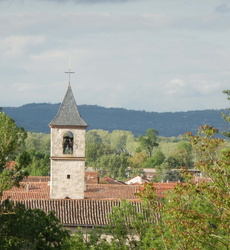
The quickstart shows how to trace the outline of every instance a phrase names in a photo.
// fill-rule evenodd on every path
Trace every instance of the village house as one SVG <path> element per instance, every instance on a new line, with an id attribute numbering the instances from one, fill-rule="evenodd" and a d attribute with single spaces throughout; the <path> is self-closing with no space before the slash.
<path id="1" fill-rule="evenodd" d="M 145 177 L 140 175 L 137 175 L 133 177 L 126 181 L 125 180 L 125 184 L 130 185 L 139 184 L 148 183 L 151 181 Z"/>

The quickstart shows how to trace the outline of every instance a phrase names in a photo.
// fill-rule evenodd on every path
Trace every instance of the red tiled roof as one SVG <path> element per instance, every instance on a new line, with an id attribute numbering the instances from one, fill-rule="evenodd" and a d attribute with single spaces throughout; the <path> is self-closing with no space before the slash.
<path id="1" fill-rule="evenodd" d="M 9 190 L 3 191 L 2 199 L 7 199 L 9 196 L 11 200 L 22 200 L 41 199 L 49 199 L 50 195 L 50 187 L 49 187 L 47 182 L 29 182 L 28 185 L 28 191 L 26 191 L 27 187 L 27 183 L 23 182 L 21 187 L 17 188 L 18 187 L 13 187 L 13 188 Z"/>
<path id="2" fill-rule="evenodd" d="M 137 188 L 133 186 L 122 185 L 92 184 L 87 184 L 85 194 L 84 192 L 85 199 L 119 199 L 123 198 L 137 200 L 138 198 L 134 194 L 137 192 Z M 2 200 L 8 198 L 9 196 L 11 200 L 22 200 L 43 199 L 49 199 L 50 195 L 50 187 L 47 182 L 29 182 L 28 191 L 26 191 L 27 187 L 25 186 L 28 185 L 24 182 L 22 187 L 18 188 L 14 187 L 10 190 L 4 191 L 3 192 Z"/>
<path id="3" fill-rule="evenodd" d="M 88 184 L 98 184 L 98 172 L 85 171 L 85 183 Z"/>
<path id="4" fill-rule="evenodd" d="M 29 177 L 25 177 L 22 181 L 23 182 L 46 182 L 50 181 L 50 176 L 27 176 Z M 85 171 L 85 183 L 98 184 L 98 172 L 91 172 Z"/>
<path id="5" fill-rule="evenodd" d="M 6 163 L 5 167 L 11 170 L 12 170 L 14 165 L 15 165 L 16 162 L 14 161 L 10 161 L 6 162 Z"/>
<path id="6" fill-rule="evenodd" d="M 136 191 L 143 188 L 136 183 L 135 185 L 125 185 L 109 184 L 111 185 L 103 184 L 86 184 L 86 190 L 84 194 L 85 199 L 119 199 L 124 198 L 128 200 L 136 200 L 140 199 L 135 195 Z M 45 199 L 49 199 L 50 195 L 50 187 L 47 182 L 22 182 L 22 187 L 18 188 L 14 187 L 10 190 L 4 191 L 3 194 L 2 199 L 7 199 L 9 196 L 11 200 L 20 200 Z M 172 183 L 153 183 L 153 187 L 156 189 L 156 193 L 158 197 L 163 197 L 165 191 L 173 189 L 177 183 L 176 182 Z"/>
<path id="7" fill-rule="evenodd" d="M 50 176 L 27 176 L 29 177 L 25 177 L 22 181 L 23 182 L 46 182 L 50 181 Z"/>
<path id="8" fill-rule="evenodd" d="M 200 184 L 202 182 L 211 182 L 212 181 L 211 178 L 200 177 L 196 177 L 197 179 L 197 184 Z"/>
<path id="9" fill-rule="evenodd" d="M 113 178 L 107 176 L 105 177 L 100 178 L 99 183 L 102 184 L 107 184 L 122 185 L 126 185 L 126 184 Z"/>
<path id="10" fill-rule="evenodd" d="M 47 213 L 52 210 L 55 211 L 57 217 L 61 222 L 65 226 L 71 225 L 74 226 L 90 226 L 97 225 L 101 226 L 110 224 L 106 214 L 111 213 L 114 206 L 120 206 L 121 202 L 116 200 L 111 201 L 107 200 L 50 200 L 45 199 L 43 200 L 23 200 L 13 201 L 15 205 L 18 201 L 19 202 L 25 205 L 26 208 L 37 209 L 35 208 L 41 209 Z M 136 206 L 136 211 L 142 213 L 141 202 L 136 201 L 131 204 Z"/>
<path id="11" fill-rule="evenodd" d="M 123 185 L 118 185 L 96 184 L 87 184 L 86 187 L 85 195 L 85 199 L 97 198 L 104 199 L 112 198 L 113 200 L 114 198 L 117 199 L 123 198 L 130 199 L 139 199 L 134 195 L 137 191 L 137 189 L 135 186 Z"/>
<path id="12" fill-rule="evenodd" d="M 164 193 L 169 190 L 173 190 L 175 186 L 178 183 L 176 182 L 172 182 L 168 183 L 153 183 L 153 187 L 156 189 L 156 193 L 158 197 L 164 197 L 165 195 Z"/>
<path id="13" fill-rule="evenodd" d="M 137 175 L 125 181 L 127 182 L 135 178 L 135 177 L 139 177 L 138 176 L 147 182 L 151 182 L 150 181 L 149 179 L 145 177 L 140 175 Z"/>

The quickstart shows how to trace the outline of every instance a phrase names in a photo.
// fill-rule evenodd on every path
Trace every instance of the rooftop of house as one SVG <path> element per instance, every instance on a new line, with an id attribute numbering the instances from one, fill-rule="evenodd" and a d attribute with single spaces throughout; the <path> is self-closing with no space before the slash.
<path id="1" fill-rule="evenodd" d="M 118 185 L 96 184 L 86 184 L 86 189 L 84 193 L 85 199 L 119 199 L 124 198 L 128 200 L 138 200 L 138 197 L 134 196 L 137 191 L 138 187 L 125 185 Z M 22 186 L 20 188 L 14 187 L 12 189 L 4 191 L 3 194 L 2 199 L 10 198 L 12 200 L 21 200 L 44 199 L 50 199 L 50 189 L 49 182 L 22 182 Z"/>
<path id="2" fill-rule="evenodd" d="M 94 171 L 95 172 L 91 172 L 85 171 L 85 177 L 84 177 L 86 185 L 87 184 L 89 183 L 94 184 L 98 184 L 98 172 Z M 49 182 L 50 180 L 50 176 L 27 176 L 29 177 L 25 177 L 22 182 Z"/>
<path id="3" fill-rule="evenodd" d="M 35 208 L 41 209 L 47 213 L 52 210 L 55 211 L 56 215 L 61 222 L 65 226 L 75 226 L 73 227 L 82 226 L 92 226 L 96 225 L 103 226 L 110 224 L 107 215 L 112 212 L 112 206 L 120 206 L 121 202 L 118 200 L 74 200 L 53 200 L 49 199 L 37 200 L 27 200 L 21 199 L 23 200 L 14 200 L 14 205 L 18 202 L 24 204 L 26 208 L 37 209 Z M 142 212 L 141 201 L 132 201 L 132 204 L 135 205 L 137 212 Z"/>
<path id="4" fill-rule="evenodd" d="M 111 177 L 105 176 L 107 177 L 103 177 L 99 179 L 99 183 L 102 184 L 107 184 L 122 185 L 126 185 L 124 182 L 117 180 Z"/>
<path id="5" fill-rule="evenodd" d="M 16 162 L 14 161 L 8 161 L 5 166 L 7 168 L 11 170 L 12 170 Z"/>
<path id="6" fill-rule="evenodd" d="M 105 200 L 119 200 L 123 198 L 130 200 L 140 200 L 135 194 L 144 187 L 137 183 L 134 185 L 125 185 L 109 184 L 111 185 L 105 184 L 91 184 L 86 184 L 86 189 L 84 193 L 85 200 L 98 200 L 96 199 Z M 14 187 L 10 190 L 4 191 L 3 194 L 2 199 L 10 198 L 12 200 L 32 200 L 36 199 L 40 200 L 45 199 L 50 199 L 50 189 L 49 182 L 41 182 L 37 181 L 35 182 L 21 182 L 22 186 L 19 188 Z M 158 197 L 163 197 L 165 192 L 165 191 L 172 190 L 178 182 L 174 182 L 172 183 L 153 183 L 154 188 L 156 189 L 156 193 Z"/>
<path id="7" fill-rule="evenodd" d="M 125 181 L 126 184 L 128 184 L 133 181 L 137 181 L 135 180 L 140 179 L 142 183 L 143 182 L 150 182 L 150 180 L 144 176 L 138 175 L 135 176 Z M 133 184 L 132 182 L 131 184 Z M 141 182 L 140 184 L 142 184 Z"/>

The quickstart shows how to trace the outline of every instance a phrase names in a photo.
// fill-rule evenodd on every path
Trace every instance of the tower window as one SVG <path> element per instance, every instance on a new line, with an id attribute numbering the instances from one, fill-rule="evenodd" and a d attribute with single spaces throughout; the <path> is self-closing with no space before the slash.
<path id="1" fill-rule="evenodd" d="M 70 175 L 67 175 L 67 179 L 70 179 Z"/>
<path id="2" fill-rule="evenodd" d="M 66 132 L 63 137 L 63 154 L 73 154 L 73 133 L 69 132 Z"/>

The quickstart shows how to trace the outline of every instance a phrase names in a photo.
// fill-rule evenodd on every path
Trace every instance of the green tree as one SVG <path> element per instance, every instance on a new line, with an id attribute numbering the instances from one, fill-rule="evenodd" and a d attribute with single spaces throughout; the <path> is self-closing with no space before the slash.
<path id="1" fill-rule="evenodd" d="M 28 154 L 28 158 L 32 159 L 31 160 L 27 165 L 25 168 L 31 176 L 46 176 L 49 174 L 50 170 L 50 157 L 49 155 L 36 150 L 32 148 L 26 152 Z M 16 159 L 16 161 L 19 161 L 21 156 L 20 154 Z"/>
<path id="2" fill-rule="evenodd" d="M 230 123 L 230 115 L 228 115 L 223 112 L 222 111 L 222 115 L 223 119 L 229 123 Z M 222 92 L 227 95 L 227 99 L 230 100 L 230 90 L 223 90 Z M 224 131 L 221 133 L 225 136 L 230 138 L 230 132 L 228 131 Z M 229 111 L 230 109 L 230 108 L 228 109 Z"/>
<path id="3" fill-rule="evenodd" d="M 154 147 L 158 147 L 157 139 L 158 131 L 154 129 L 148 129 L 145 135 L 146 136 L 139 135 L 138 140 L 142 149 L 145 150 L 150 157 L 152 156 L 152 151 Z"/>
<path id="4" fill-rule="evenodd" d="M 147 157 L 146 153 L 142 152 L 138 153 L 136 153 L 132 156 L 129 157 L 129 166 L 132 170 L 134 172 L 139 171 L 137 170 L 142 169 L 145 162 L 147 158 Z"/>
<path id="5" fill-rule="evenodd" d="M 28 135 L 25 141 L 25 144 L 22 148 L 21 146 L 19 151 L 25 150 L 26 151 L 27 151 L 33 148 L 34 149 L 37 151 L 39 151 L 42 153 L 46 154 L 50 154 L 50 136 L 49 134 L 39 133 L 34 133 L 28 132 Z"/>
<path id="6" fill-rule="evenodd" d="M 149 218 L 149 214 L 148 210 L 144 207 L 142 208 L 143 212 L 138 212 L 136 206 L 127 201 L 122 200 L 120 207 L 116 206 L 113 207 L 112 212 L 108 217 L 110 221 L 109 225 L 102 230 L 98 228 L 90 231 L 88 240 L 86 241 L 83 236 L 82 231 L 79 229 L 75 234 L 68 242 L 69 249 L 73 250 L 82 249 L 107 250 L 115 250 L 119 249 L 124 250 L 133 250 L 146 249 L 148 248 L 143 246 L 143 240 L 148 232 L 148 228 L 152 225 L 152 219 Z M 112 238 L 109 240 L 107 237 Z M 148 220 L 145 219 L 148 217 Z"/>
<path id="7" fill-rule="evenodd" d="M 117 130 L 113 130 L 113 131 L 110 135 L 110 145 L 117 150 L 122 150 L 126 148 L 127 131 Z"/>
<path id="8" fill-rule="evenodd" d="M 115 151 L 111 146 L 106 144 L 106 145 L 99 143 L 94 143 L 96 142 L 92 143 L 86 144 L 85 155 L 86 153 L 86 164 L 89 166 L 95 166 L 98 159 L 104 155 L 109 155 L 114 153 Z"/>
<path id="9" fill-rule="evenodd" d="M 164 199 L 164 202 L 158 203 L 156 198 L 155 191 L 151 184 L 146 184 L 144 188 L 140 193 L 141 198 L 150 204 L 150 211 L 159 215 L 160 223 L 156 223 L 150 230 L 150 234 L 155 240 L 151 242 L 147 241 L 153 249 L 215 249 L 229 249 L 230 245 L 229 239 L 230 237 L 230 214 L 229 210 L 230 204 L 230 191 L 229 187 L 230 179 L 229 170 L 230 172 L 230 150 L 226 149 L 219 152 L 219 148 L 225 141 L 214 136 L 219 131 L 212 127 L 205 125 L 200 128 L 197 136 L 192 135 L 192 133 L 187 133 L 187 136 L 199 156 L 199 159 L 196 168 L 202 171 L 206 176 L 210 178 L 209 181 L 198 183 L 194 182 L 194 177 L 190 175 L 184 170 L 183 176 L 187 180 L 184 184 L 178 183 L 171 194 L 170 192 Z M 157 248 L 157 243 L 162 245 L 159 247 Z"/>
<path id="10" fill-rule="evenodd" d="M 117 178 L 120 180 L 124 180 L 126 179 L 126 175 L 128 164 L 128 155 L 125 153 L 116 154 L 114 153 L 115 154 L 105 155 L 104 155 L 97 159 L 95 170 L 97 170 L 100 174 L 100 176 L 109 176 L 113 178 Z"/>
<path id="11" fill-rule="evenodd" d="M 179 171 L 167 170 L 164 172 L 163 179 L 164 183 L 165 182 L 169 181 L 176 182 L 178 181 L 183 182 L 184 180 Z"/>
<path id="12" fill-rule="evenodd" d="M 13 156 L 17 148 L 23 144 L 27 136 L 27 134 L 23 127 L 19 128 L 17 126 L 14 120 L 5 114 L 4 112 L 2 113 L 0 108 L 0 171 L 3 171 L 5 165 L 8 159 Z"/>
<path id="13" fill-rule="evenodd" d="M 192 149 L 193 151 L 192 147 L 191 143 L 190 143 L 186 141 L 181 141 L 177 146 L 177 147 L 180 151 L 182 149 L 186 150 L 187 153 L 191 155 L 192 153 Z"/>
<path id="14" fill-rule="evenodd" d="M 65 249 L 63 245 L 65 241 L 70 235 L 68 231 L 63 229 L 63 227 L 60 222 L 55 215 L 53 211 L 47 214 L 43 211 L 38 209 L 25 209 L 24 205 L 20 203 L 14 204 L 8 200 L 5 200 L 0 206 L 0 249 L 9 250 L 28 249 L 33 250 Z"/>
<path id="15" fill-rule="evenodd" d="M 3 190 L 12 188 L 14 186 L 19 186 L 19 182 L 23 179 L 24 175 L 27 173 L 21 171 L 23 165 L 21 161 L 20 164 L 15 164 L 13 169 L 9 169 L 6 167 L 6 162 L 10 160 L 14 155 L 16 151 L 24 142 L 27 136 L 27 134 L 23 127 L 19 128 L 16 124 L 13 119 L 8 116 L 0 110 L 0 197 L 1 197 Z"/>
<path id="16" fill-rule="evenodd" d="M 191 153 L 190 156 L 187 151 L 183 148 L 182 148 L 180 149 L 179 149 L 170 154 L 168 158 L 164 161 L 168 164 L 168 169 L 179 169 L 181 167 L 191 168 L 193 165 Z"/>
<path id="17" fill-rule="evenodd" d="M 145 168 L 153 168 L 157 166 L 159 166 L 164 162 L 165 158 L 165 156 L 162 151 L 158 150 L 159 151 L 156 151 L 154 155 L 150 157 L 148 157 L 145 164 L 144 165 Z"/>
<path id="18" fill-rule="evenodd" d="M 102 140 L 98 134 L 95 130 L 90 130 L 92 131 L 88 131 L 86 134 L 86 144 L 93 143 L 102 143 Z"/>

